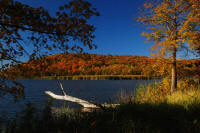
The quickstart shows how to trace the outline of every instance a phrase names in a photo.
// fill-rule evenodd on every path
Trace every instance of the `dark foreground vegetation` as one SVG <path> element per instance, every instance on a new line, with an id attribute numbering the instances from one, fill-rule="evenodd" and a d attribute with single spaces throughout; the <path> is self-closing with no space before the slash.
<path id="1" fill-rule="evenodd" d="M 29 106 L 28 105 L 21 117 L 9 123 L 6 128 L 2 130 L 2 132 L 11 133 L 74 133 L 108 133 L 112 132 L 119 133 L 200 133 L 200 105 L 196 104 L 189 106 L 187 109 L 182 106 L 173 104 L 162 103 L 158 104 L 146 104 L 128 103 L 126 104 L 122 104 L 118 107 L 114 108 L 107 108 L 104 110 L 95 110 L 91 112 L 84 112 L 64 113 L 60 115 L 56 116 L 52 115 L 48 105 L 40 114 L 36 113 L 33 107 Z"/>
<path id="2" fill-rule="evenodd" d="M 170 85 L 169 79 L 165 78 L 160 82 L 153 85 L 143 86 L 141 85 L 137 90 L 137 94 L 135 99 L 132 95 L 119 95 L 120 105 L 116 107 L 112 107 L 108 108 L 92 110 L 91 112 L 87 112 L 64 110 L 56 114 L 52 112 L 51 104 L 47 104 L 45 108 L 40 112 L 30 105 L 32 104 L 27 104 L 27 108 L 14 120 L 9 121 L 6 125 L 5 122 L 1 124 L 2 128 L 0 132 L 5 133 L 71 133 L 109 133 L 113 132 L 118 133 L 200 133 L 200 86 L 198 80 L 194 80 L 188 79 L 179 81 L 177 90 L 170 94 L 169 83 Z"/>

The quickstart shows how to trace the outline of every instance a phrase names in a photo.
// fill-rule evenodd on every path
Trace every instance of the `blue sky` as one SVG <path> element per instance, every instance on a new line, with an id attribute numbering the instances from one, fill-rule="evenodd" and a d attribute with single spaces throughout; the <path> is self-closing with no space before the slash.
<path id="1" fill-rule="evenodd" d="M 99 11 L 100 15 L 99 17 L 93 17 L 90 21 L 91 25 L 92 24 L 97 28 L 95 32 L 96 37 L 93 42 L 99 47 L 97 49 L 89 50 L 85 47 L 85 51 L 89 53 L 103 54 L 122 55 L 132 55 L 149 56 L 150 54 L 149 48 L 151 47 L 150 43 L 145 43 L 145 37 L 142 37 L 141 34 L 145 27 L 136 22 L 136 16 L 138 15 L 139 9 L 142 5 L 143 0 L 87 0 Z M 36 7 L 42 6 L 46 9 L 50 11 L 51 14 L 55 13 L 59 6 L 65 4 L 66 0 L 19 0 L 20 2 Z"/>

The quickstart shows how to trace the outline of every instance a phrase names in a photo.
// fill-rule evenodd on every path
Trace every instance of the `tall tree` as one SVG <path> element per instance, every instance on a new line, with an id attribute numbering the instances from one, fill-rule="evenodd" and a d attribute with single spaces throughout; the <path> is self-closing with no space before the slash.
<path id="1" fill-rule="evenodd" d="M 30 6 L 13 0 L 0 0 L 0 61 L 5 63 L 1 63 L 0 76 L 0 92 L 6 93 L 8 92 L 17 97 L 21 94 L 23 94 L 23 86 L 17 83 L 13 75 L 9 75 L 4 72 L 7 68 L 15 64 L 21 63 L 20 57 L 25 57 L 29 59 L 32 59 L 43 56 L 55 51 L 57 52 L 61 50 L 65 52 L 70 50 L 83 51 L 83 46 L 87 46 L 91 49 L 97 46 L 93 43 L 95 27 L 87 22 L 91 16 L 98 16 L 99 14 L 96 9 L 92 7 L 90 3 L 83 0 L 72 0 L 65 5 L 61 6 L 58 10 L 54 16 L 49 14 L 49 12 L 42 7 L 36 8 Z M 12 87 L 7 85 L 7 79 L 12 79 L 15 85 Z"/>
<path id="2" fill-rule="evenodd" d="M 177 52 L 182 50 L 193 51 L 199 46 L 200 42 L 200 9 L 199 0 L 155 0 L 157 1 L 144 2 L 144 10 L 141 15 L 138 19 L 142 24 L 147 25 L 148 32 L 143 32 L 142 35 L 146 37 L 148 41 L 153 41 L 156 43 L 152 47 L 152 54 L 160 56 L 165 57 L 167 56 L 171 58 L 171 62 L 172 68 L 171 73 L 171 93 L 177 88 L 177 73 L 176 66 L 177 56 Z"/>

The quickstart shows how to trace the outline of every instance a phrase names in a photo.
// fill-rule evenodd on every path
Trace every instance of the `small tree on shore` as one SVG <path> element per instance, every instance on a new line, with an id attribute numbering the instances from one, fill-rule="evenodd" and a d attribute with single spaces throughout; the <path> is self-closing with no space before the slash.
<path id="1" fill-rule="evenodd" d="M 152 54 L 163 57 L 170 57 L 170 61 L 172 69 L 171 72 L 171 93 L 177 88 L 177 72 L 176 68 L 177 56 L 177 52 L 185 50 L 193 51 L 198 50 L 200 42 L 200 15 L 200 9 L 199 0 L 155 0 L 157 1 L 144 2 L 144 10 L 141 15 L 138 19 L 142 24 L 150 26 L 147 28 L 149 32 L 143 32 L 142 35 L 146 37 L 148 41 L 153 41 L 156 43 L 152 47 Z"/>

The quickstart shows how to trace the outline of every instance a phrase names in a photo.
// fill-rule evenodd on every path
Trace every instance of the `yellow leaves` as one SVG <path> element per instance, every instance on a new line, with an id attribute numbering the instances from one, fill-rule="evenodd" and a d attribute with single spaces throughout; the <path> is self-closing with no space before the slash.
<path id="1" fill-rule="evenodd" d="M 148 41 L 149 40 L 151 39 L 151 34 L 150 34 L 146 32 L 142 32 L 141 35 L 146 37 Z"/>
<path id="2" fill-rule="evenodd" d="M 165 78 L 162 80 L 163 86 L 165 91 L 168 92 L 170 91 L 170 79 L 169 78 Z"/>
<path id="3" fill-rule="evenodd" d="M 144 91 L 143 93 L 142 91 L 140 94 L 141 97 L 144 97 L 145 95 Z"/>
<path id="4" fill-rule="evenodd" d="M 146 8 L 152 8 L 153 6 L 153 4 L 151 3 L 145 3 L 142 5 Z"/>
<path id="5" fill-rule="evenodd" d="M 147 89 L 146 93 L 147 91 L 147 94 L 151 95 L 152 88 L 150 84 L 148 84 Z"/>
<path id="6" fill-rule="evenodd" d="M 140 99 L 139 100 L 143 102 L 151 102 L 149 103 L 156 102 L 168 102 L 173 104 L 176 103 L 176 104 L 180 102 L 184 102 L 185 98 L 189 99 L 191 99 L 187 101 L 192 101 L 196 99 L 197 97 L 194 96 L 198 96 L 199 98 L 199 95 L 198 95 L 200 92 L 197 88 L 198 85 L 195 86 L 195 81 L 190 79 L 182 80 L 178 81 L 178 86 L 177 90 L 173 93 L 171 95 L 170 88 L 170 79 L 168 78 L 163 78 L 161 82 L 157 82 L 153 84 L 155 85 L 150 85 L 146 86 L 146 90 L 143 89 L 143 91 L 139 92 Z"/>
<path id="7" fill-rule="evenodd" d="M 194 49 L 194 45 L 190 45 L 193 44 L 200 44 L 200 39 L 199 41 L 200 35 L 199 29 L 200 15 L 200 8 L 198 0 L 186 0 L 188 1 L 181 0 L 177 1 L 175 0 L 169 1 L 171 0 L 164 0 L 166 1 L 162 1 L 158 4 L 152 3 L 146 3 L 144 4 L 144 8 L 148 8 L 148 9 L 153 11 L 151 12 L 147 12 L 144 16 L 140 16 L 138 20 L 139 21 L 150 26 L 150 28 L 148 27 L 149 32 L 143 32 L 142 35 L 146 37 L 147 41 L 154 41 L 155 43 L 153 47 L 152 46 L 153 55 L 164 56 L 168 55 L 171 53 L 172 47 L 178 48 L 178 49 L 182 50 L 182 46 L 185 42 L 186 43 L 191 44 L 187 47 L 183 47 L 186 48 L 190 49 Z M 190 4 L 187 3 L 189 2 Z"/>

